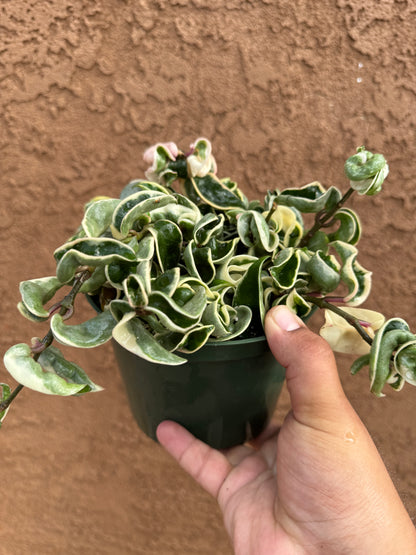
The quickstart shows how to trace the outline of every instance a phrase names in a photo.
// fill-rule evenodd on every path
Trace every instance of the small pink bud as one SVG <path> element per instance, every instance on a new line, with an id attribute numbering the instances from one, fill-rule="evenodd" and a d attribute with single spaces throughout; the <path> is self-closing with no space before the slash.
<path id="1" fill-rule="evenodd" d="M 178 155 L 179 151 L 177 145 L 173 142 L 168 142 L 164 143 L 158 143 L 150 147 L 144 152 L 143 156 L 143 160 L 150 165 L 153 164 L 155 154 L 158 146 L 163 146 L 168 152 L 172 160 L 175 160 Z"/>

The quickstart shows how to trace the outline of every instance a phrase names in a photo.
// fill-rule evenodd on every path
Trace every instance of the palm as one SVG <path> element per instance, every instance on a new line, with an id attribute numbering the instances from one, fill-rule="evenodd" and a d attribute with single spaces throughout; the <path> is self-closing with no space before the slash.
<path id="1" fill-rule="evenodd" d="M 163 424 L 163 443 L 181 464 L 206 490 L 217 498 L 224 515 L 225 525 L 234 545 L 236 553 L 254 553 L 272 555 L 276 545 L 279 553 L 298 553 L 302 543 L 308 551 L 321 539 L 315 535 L 315 526 L 309 524 L 309 520 L 316 520 L 316 507 L 323 504 L 325 500 L 319 500 L 315 479 L 322 480 L 321 472 L 316 478 L 310 471 L 314 456 L 319 456 L 313 448 L 314 438 L 310 449 L 305 449 L 305 428 L 289 415 L 279 433 L 278 429 L 269 429 L 264 440 L 260 439 L 253 447 L 240 446 L 221 453 L 196 440 L 186 430 L 171 422 Z M 169 445 L 165 435 L 170 429 L 176 442 Z M 311 455 L 310 461 L 304 455 L 299 459 L 299 449 Z M 310 515 L 305 501 L 308 497 L 312 500 Z M 321 511 L 319 529 L 323 524 L 324 512 Z"/>
<path id="2" fill-rule="evenodd" d="M 232 539 L 237 553 L 255 553 L 272 555 L 274 546 L 278 546 L 278 553 L 298 553 L 302 546 L 306 553 L 312 553 L 315 547 L 325 545 L 327 552 L 331 549 L 326 523 L 333 529 L 335 512 L 341 513 L 336 525 L 342 535 L 350 514 L 355 511 L 354 501 L 348 491 L 350 483 L 347 474 L 345 482 L 337 475 L 335 482 L 330 473 L 326 474 L 327 480 L 323 479 L 322 468 L 329 463 L 338 439 L 334 437 L 328 441 L 327 432 L 309 428 L 299 423 L 290 412 L 280 430 L 269 428 L 264 441 L 260 440 L 253 447 L 243 446 L 232 449 L 223 455 L 229 466 L 221 469 L 227 473 L 217 472 L 218 485 L 217 497 L 224 514 L 225 525 Z M 206 454 L 205 463 L 214 454 L 210 450 Z M 330 489 L 332 498 L 329 504 L 327 493 Z M 339 546 L 333 545 L 336 553 Z M 202 468 L 206 465 L 201 458 Z"/>
<path id="3" fill-rule="evenodd" d="M 227 454 L 227 458 L 231 465 L 229 472 L 218 492 L 218 500 L 223 511 L 225 525 L 233 541 L 236 553 L 267 553 L 272 555 L 275 546 L 279 544 L 279 551 L 286 544 L 287 549 L 292 542 L 276 519 L 277 497 L 276 464 L 276 432 L 256 449 L 245 446 L 230 450 Z"/>

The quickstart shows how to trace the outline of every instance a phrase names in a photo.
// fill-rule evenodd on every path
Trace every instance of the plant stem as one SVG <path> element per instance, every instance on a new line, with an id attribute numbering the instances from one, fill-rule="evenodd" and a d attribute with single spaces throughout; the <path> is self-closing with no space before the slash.
<path id="1" fill-rule="evenodd" d="M 92 270 L 88 269 L 83 269 L 77 274 L 76 274 L 73 286 L 71 290 L 60 303 L 61 307 L 59 311 L 60 316 L 64 316 L 73 306 L 76 296 L 79 292 L 84 282 L 87 281 L 92 274 Z M 7 409 L 23 388 L 23 384 L 18 384 L 7 399 L 0 403 L 0 413 Z M 43 348 L 41 351 L 34 353 L 33 358 L 36 362 L 37 361 L 41 353 L 52 344 L 54 337 L 51 328 L 41 341 Z"/>
<path id="2" fill-rule="evenodd" d="M 1 413 L 7 409 L 11 403 L 24 387 L 22 384 L 18 384 L 7 399 L 0 403 L 0 413 Z"/>
<path id="3" fill-rule="evenodd" d="M 360 335 L 368 344 L 372 344 L 373 340 L 360 323 L 359 319 L 356 318 L 335 305 L 333 305 L 323 298 L 318 298 L 311 296 L 306 295 L 302 297 L 308 302 L 310 302 L 322 309 L 327 309 L 337 314 L 345 319 L 349 324 L 355 328 Z"/>
<path id="4" fill-rule="evenodd" d="M 274 201 L 272 205 L 272 206 L 269 211 L 266 217 L 265 216 L 265 221 L 268 223 L 270 221 L 271 217 L 277 208 L 277 205 Z"/>
<path id="5" fill-rule="evenodd" d="M 348 190 L 336 205 L 328 211 L 324 211 L 317 214 L 316 213 L 315 222 L 313 226 L 307 233 L 303 238 L 299 246 L 301 247 L 306 246 L 310 239 L 314 236 L 316 232 L 328 222 L 350 197 L 353 193 L 354 189 L 350 187 Z"/>
<path id="6" fill-rule="evenodd" d="M 73 286 L 71 290 L 64 298 L 60 303 L 61 307 L 58 313 L 59 315 L 64 316 L 70 311 L 73 306 L 76 296 L 79 292 L 84 282 L 90 277 L 92 273 L 90 269 L 85 269 L 80 272 L 75 276 L 75 280 Z M 44 350 L 52 344 L 54 338 L 51 328 L 45 336 L 40 342 L 45 346 L 40 352 L 36 352 L 33 357 L 35 361 L 37 361 L 42 351 Z"/>

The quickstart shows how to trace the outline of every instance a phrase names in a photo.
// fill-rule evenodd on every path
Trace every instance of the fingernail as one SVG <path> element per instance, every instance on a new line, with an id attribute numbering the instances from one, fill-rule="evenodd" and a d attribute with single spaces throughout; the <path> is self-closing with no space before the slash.
<path id="1" fill-rule="evenodd" d="M 272 309 L 271 314 L 274 322 L 282 329 L 286 331 L 292 331 L 301 327 L 301 323 L 300 319 L 285 306 L 279 306 Z"/>

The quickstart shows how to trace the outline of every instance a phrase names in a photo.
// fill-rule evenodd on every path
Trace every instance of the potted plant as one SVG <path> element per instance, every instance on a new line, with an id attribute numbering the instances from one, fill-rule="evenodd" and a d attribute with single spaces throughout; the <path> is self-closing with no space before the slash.
<path id="1" fill-rule="evenodd" d="M 23 385 L 45 394 L 77 395 L 100 390 L 78 365 L 67 360 L 53 342 L 88 349 L 112 340 L 133 412 L 142 429 L 154 439 L 156 426 L 165 418 L 176 419 L 214 447 L 229 447 L 260 434 L 272 413 L 284 379 L 284 370 L 274 361 L 261 327 L 268 308 L 283 303 L 305 320 L 317 307 L 326 310 L 326 321 L 321 333 L 336 350 L 360 354 L 352 368 L 353 374 L 368 364 L 372 392 L 380 397 L 386 384 L 399 391 L 405 382 L 416 385 L 416 338 L 405 321 L 397 317 L 386 320 L 378 313 L 356 308 L 368 298 L 372 275 L 357 261 L 360 224 L 357 214 L 345 205 L 352 194 L 373 195 L 379 192 L 389 169 L 383 156 L 360 147 L 345 163 L 345 173 L 351 185 L 345 194 L 333 186 L 325 188 L 317 181 L 298 188 L 268 191 L 263 200 L 248 200 L 232 179 L 219 177 L 209 141 L 201 137 L 184 153 L 173 143 L 159 143 L 146 151 L 144 157 L 150 166 L 144 179 L 132 180 L 121 192 L 120 198 L 96 197 L 86 205 L 81 225 L 74 235 L 54 252 L 57 275 L 21 282 L 19 312 L 34 322 L 50 322 L 46 336 L 10 348 L 3 357 L 6 368 L 19 384 L 14 390 L 2 383 L 0 422 Z M 68 324 L 77 294 L 85 294 L 95 310 L 88 321 L 73 325 Z"/>

